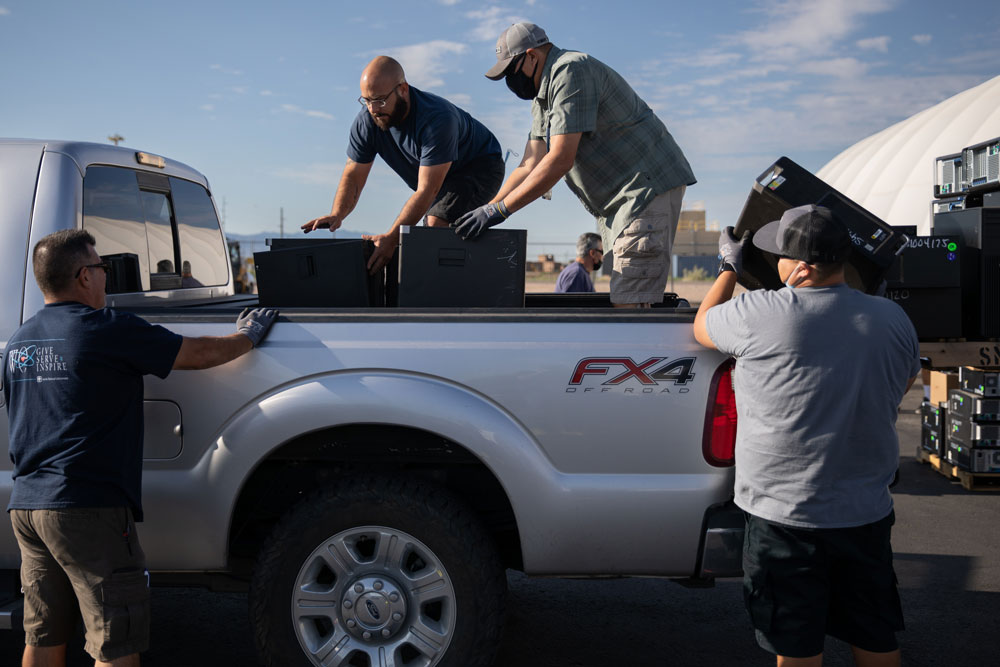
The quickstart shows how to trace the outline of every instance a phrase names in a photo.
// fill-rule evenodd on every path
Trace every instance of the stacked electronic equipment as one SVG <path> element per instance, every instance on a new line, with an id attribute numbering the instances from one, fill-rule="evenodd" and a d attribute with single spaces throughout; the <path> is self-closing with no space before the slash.
<path id="1" fill-rule="evenodd" d="M 1000 137 L 935 159 L 935 174 L 932 233 L 930 237 L 912 237 L 888 281 L 887 296 L 897 301 L 911 318 L 921 340 L 951 340 L 986 341 L 1000 338 Z M 932 380 L 932 395 L 936 391 L 933 383 L 947 375 L 957 379 L 957 386 L 948 385 L 944 390 L 948 399 L 941 401 L 941 392 L 922 403 L 922 448 L 958 469 L 974 474 L 1000 473 L 1000 371 L 961 366 L 955 373 L 934 372 L 939 376 Z"/>
<path id="2" fill-rule="evenodd" d="M 973 473 L 1000 473 L 1000 393 L 997 386 L 1000 373 L 962 367 L 959 371 L 959 382 L 962 388 L 950 391 L 947 412 L 946 460 L 956 466 Z"/>

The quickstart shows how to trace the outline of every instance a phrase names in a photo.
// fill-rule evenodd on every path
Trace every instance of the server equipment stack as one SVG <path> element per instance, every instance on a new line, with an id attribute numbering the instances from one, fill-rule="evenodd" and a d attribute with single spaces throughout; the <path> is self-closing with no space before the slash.
<path id="1" fill-rule="evenodd" d="M 947 413 L 947 461 L 963 470 L 973 473 L 1000 473 L 1000 396 L 997 385 L 1000 373 L 962 367 L 959 373 L 960 389 L 952 390 L 949 397 Z"/>

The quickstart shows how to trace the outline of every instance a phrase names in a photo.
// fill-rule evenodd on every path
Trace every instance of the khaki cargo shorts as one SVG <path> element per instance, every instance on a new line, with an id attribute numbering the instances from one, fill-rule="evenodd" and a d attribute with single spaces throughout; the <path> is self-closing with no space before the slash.
<path id="1" fill-rule="evenodd" d="M 613 270 L 610 283 L 611 302 L 616 304 L 645 303 L 655 304 L 662 302 L 671 267 L 671 247 L 678 223 L 684 193 L 687 186 L 679 186 L 656 197 L 627 225 L 613 243 Z"/>
<path id="2" fill-rule="evenodd" d="M 21 580 L 24 593 L 24 627 L 27 645 L 36 646 L 59 646 L 73 637 L 78 609 L 85 626 L 85 649 L 95 660 L 109 661 L 146 650 L 149 644 L 150 596 L 144 553 L 140 547 L 130 509 L 117 508 L 76 508 L 33 510 L 10 510 L 11 521 L 21 552 Z"/>

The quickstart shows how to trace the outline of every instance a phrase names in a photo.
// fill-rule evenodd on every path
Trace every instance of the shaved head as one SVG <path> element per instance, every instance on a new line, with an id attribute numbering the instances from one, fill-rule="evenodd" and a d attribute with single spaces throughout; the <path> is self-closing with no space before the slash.
<path id="1" fill-rule="evenodd" d="M 409 88 L 401 65 L 393 58 L 386 56 L 378 56 L 369 63 L 362 72 L 360 87 L 363 100 L 379 101 L 375 106 L 365 105 L 374 123 L 383 130 L 399 126 L 409 113 L 410 102 L 409 97 Z"/>
<path id="2" fill-rule="evenodd" d="M 399 62 L 389 56 L 378 56 L 371 61 L 362 72 L 360 85 L 362 94 L 368 97 L 383 95 L 394 86 L 405 81 L 405 74 Z"/>

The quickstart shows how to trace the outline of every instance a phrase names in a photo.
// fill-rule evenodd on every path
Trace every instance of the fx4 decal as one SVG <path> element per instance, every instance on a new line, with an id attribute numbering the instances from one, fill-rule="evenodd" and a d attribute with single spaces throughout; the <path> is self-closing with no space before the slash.
<path id="1" fill-rule="evenodd" d="M 644 386 L 652 386 L 662 383 L 670 383 L 683 386 L 692 381 L 696 374 L 692 371 L 696 357 L 687 357 L 670 360 L 666 357 L 653 357 L 638 363 L 629 357 L 592 357 L 583 359 L 578 362 L 569 382 L 570 386 L 581 385 L 587 376 L 608 376 L 614 370 L 615 375 L 600 384 L 607 386 L 618 386 L 633 378 Z M 667 362 L 658 366 L 662 362 Z"/>

